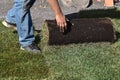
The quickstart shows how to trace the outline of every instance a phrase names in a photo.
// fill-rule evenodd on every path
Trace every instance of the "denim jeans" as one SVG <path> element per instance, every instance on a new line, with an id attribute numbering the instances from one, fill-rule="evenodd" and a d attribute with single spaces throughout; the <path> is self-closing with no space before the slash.
<path id="1" fill-rule="evenodd" d="M 6 21 L 12 23 L 13 23 L 17 25 L 17 29 L 19 37 L 19 41 L 22 47 L 28 46 L 29 45 L 33 43 L 35 39 L 33 31 L 33 26 L 30 12 L 30 8 L 31 8 L 35 1 L 36 0 L 14 0 L 14 4 L 12 8 L 12 9 L 9 10 L 6 17 Z"/>

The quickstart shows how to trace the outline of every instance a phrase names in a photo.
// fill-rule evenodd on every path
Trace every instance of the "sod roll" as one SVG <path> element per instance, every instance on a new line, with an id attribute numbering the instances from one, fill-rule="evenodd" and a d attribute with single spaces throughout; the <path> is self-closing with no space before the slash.
<path id="1" fill-rule="evenodd" d="M 45 21 L 45 25 L 42 30 L 42 37 L 45 43 L 49 44 L 50 45 L 63 45 L 72 43 L 76 43 L 91 42 L 114 42 L 116 38 L 114 30 L 113 25 L 110 19 L 104 18 L 84 18 L 80 19 L 76 19 L 72 20 L 69 22 L 67 22 L 67 30 L 64 31 L 66 32 L 60 32 L 59 27 L 57 25 L 55 20 L 47 20 Z"/>

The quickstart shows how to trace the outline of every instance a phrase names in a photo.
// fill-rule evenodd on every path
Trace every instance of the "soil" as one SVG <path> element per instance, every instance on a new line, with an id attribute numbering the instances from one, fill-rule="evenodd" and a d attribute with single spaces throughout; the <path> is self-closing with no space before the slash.
<path id="1" fill-rule="evenodd" d="M 57 26 L 55 21 L 51 20 L 46 21 L 48 25 L 49 35 L 46 36 L 49 36 L 49 42 L 48 40 L 49 45 L 62 45 L 72 43 L 77 43 L 82 42 L 80 43 L 87 42 L 99 42 L 103 41 L 106 42 L 106 41 L 110 42 L 114 42 L 115 40 L 115 35 L 113 27 L 111 20 L 104 18 L 98 18 L 98 19 L 93 18 L 87 19 L 89 18 L 86 18 L 82 19 L 75 19 L 74 21 L 74 18 L 71 22 L 71 23 L 69 21 L 68 23 L 67 30 L 63 31 L 65 32 L 60 32 L 59 28 Z M 70 24 L 72 23 L 74 24 L 75 25 Z"/>

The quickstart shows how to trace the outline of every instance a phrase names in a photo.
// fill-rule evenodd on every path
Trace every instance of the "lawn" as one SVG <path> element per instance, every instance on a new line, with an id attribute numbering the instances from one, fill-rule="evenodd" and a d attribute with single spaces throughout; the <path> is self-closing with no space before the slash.
<path id="1" fill-rule="evenodd" d="M 42 40 L 39 40 L 40 33 L 36 32 L 35 33 L 38 45 L 42 47 L 42 54 L 34 54 L 23 51 L 22 52 L 19 48 L 20 46 L 18 40 L 18 36 L 16 32 L 3 26 L 0 20 L 0 80 L 119 80 L 120 78 L 120 18 L 120 8 L 115 8 L 117 9 L 101 10 L 95 10 L 83 11 L 79 12 L 79 18 L 96 18 L 103 17 L 101 18 L 107 17 L 111 19 L 113 23 L 117 37 L 117 40 L 113 43 L 106 42 L 90 43 L 85 43 L 73 44 L 58 46 L 52 45 L 54 46 L 42 45 Z"/>

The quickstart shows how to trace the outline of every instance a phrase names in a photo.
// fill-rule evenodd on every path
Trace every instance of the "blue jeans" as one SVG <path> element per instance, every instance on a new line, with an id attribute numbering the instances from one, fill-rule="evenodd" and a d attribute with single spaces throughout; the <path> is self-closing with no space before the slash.
<path id="1" fill-rule="evenodd" d="M 6 17 L 6 21 L 12 23 L 16 24 L 17 25 L 17 29 L 19 37 L 19 41 L 22 47 L 28 46 L 29 45 L 33 43 L 35 39 L 33 31 L 33 26 L 30 12 L 30 8 L 31 8 L 35 1 L 36 0 L 14 0 L 14 4 L 12 9 L 9 10 L 7 16 Z"/>

